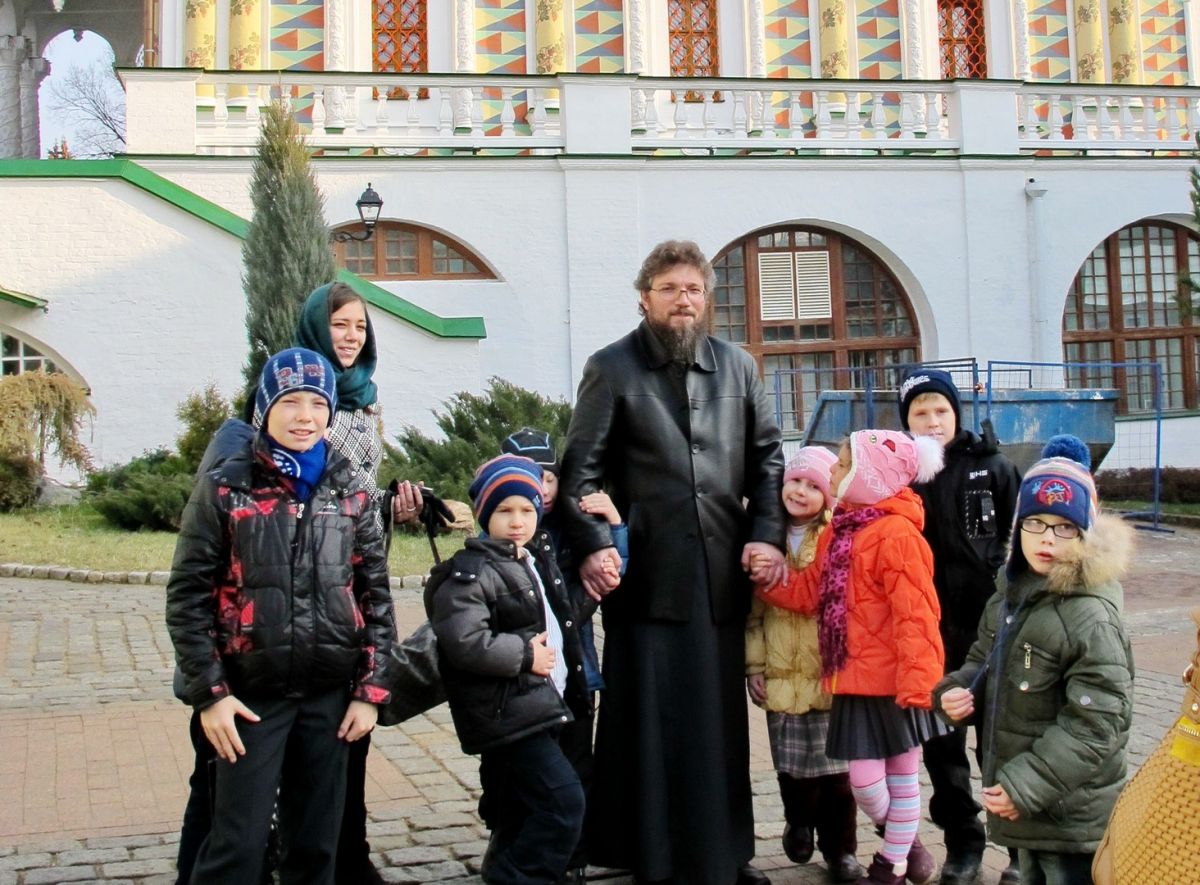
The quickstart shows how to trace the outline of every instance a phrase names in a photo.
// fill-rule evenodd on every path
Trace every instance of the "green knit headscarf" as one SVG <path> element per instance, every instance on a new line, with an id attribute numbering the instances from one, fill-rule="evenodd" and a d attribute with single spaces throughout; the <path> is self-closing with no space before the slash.
<path id="1" fill-rule="evenodd" d="M 372 378 L 377 362 L 376 341 L 369 313 L 366 313 L 367 330 L 364 345 L 353 365 L 348 368 L 342 368 L 333 346 L 330 330 L 330 314 L 329 295 L 334 283 L 316 288 L 308 297 L 302 310 L 295 336 L 295 345 L 320 352 L 332 363 L 336 375 L 337 409 L 352 411 L 373 405 L 377 400 L 378 390 Z"/>

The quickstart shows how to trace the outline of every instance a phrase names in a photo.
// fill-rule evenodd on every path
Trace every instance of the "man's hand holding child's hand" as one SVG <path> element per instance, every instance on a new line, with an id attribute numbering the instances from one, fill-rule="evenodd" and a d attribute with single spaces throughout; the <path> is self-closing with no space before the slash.
<path id="1" fill-rule="evenodd" d="M 620 556 L 613 547 L 606 547 L 589 554 L 580 565 L 579 570 L 581 581 L 590 597 L 599 602 L 620 583 Z"/>
<path id="2" fill-rule="evenodd" d="M 235 717 L 240 716 L 254 722 L 260 721 L 260 717 L 247 707 L 233 695 L 229 695 L 200 712 L 201 725 L 205 735 L 219 757 L 232 764 L 236 763 L 238 756 L 245 755 L 246 751 L 237 731 Z"/>
<path id="3" fill-rule="evenodd" d="M 539 676 L 550 676 L 555 663 L 555 651 L 546 646 L 547 633 L 543 632 L 529 640 L 533 650 L 533 661 L 531 672 Z"/>
<path id="4" fill-rule="evenodd" d="M 780 560 L 760 551 L 752 551 L 748 559 L 748 574 L 752 582 L 759 588 L 767 590 L 786 578 L 786 571 Z"/>

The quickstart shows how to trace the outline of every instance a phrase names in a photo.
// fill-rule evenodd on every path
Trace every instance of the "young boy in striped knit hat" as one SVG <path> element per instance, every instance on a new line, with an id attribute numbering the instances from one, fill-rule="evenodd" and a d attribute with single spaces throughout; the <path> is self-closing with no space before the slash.
<path id="1" fill-rule="evenodd" d="M 579 777 L 559 746 L 558 733 L 565 724 L 589 713 L 578 627 L 579 615 L 552 557 L 536 557 L 525 547 L 534 537 L 543 508 L 542 468 L 529 458 L 504 454 L 480 466 L 468 491 L 482 534 L 432 572 L 425 590 L 425 606 L 438 641 L 440 671 L 463 752 L 480 755 L 480 814 L 492 833 L 480 875 L 489 883 L 557 883 L 564 875 L 583 828 L 584 796 Z"/>
<path id="2" fill-rule="evenodd" d="M 1083 446 L 1060 440 L 1045 451 L 1066 457 L 1045 457 L 1030 468 L 1020 486 L 1013 547 L 999 589 L 987 605 L 976 642 L 962 668 L 948 675 L 934 690 L 935 707 L 954 724 L 980 719 L 983 727 L 982 796 L 992 841 L 1018 850 L 1021 882 L 1090 883 L 1092 859 L 1126 774 L 1125 754 L 1132 717 L 1133 658 L 1122 616 L 1121 577 L 1128 563 L 1132 532 L 1119 518 L 1099 512 L 1095 487 Z"/>

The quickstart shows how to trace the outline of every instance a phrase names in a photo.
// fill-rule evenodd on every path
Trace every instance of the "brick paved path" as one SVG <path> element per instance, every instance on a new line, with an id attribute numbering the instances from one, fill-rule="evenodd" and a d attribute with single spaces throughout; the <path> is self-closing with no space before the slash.
<path id="1" fill-rule="evenodd" d="M 173 865 L 192 754 L 187 735 L 188 710 L 170 697 L 171 653 L 163 624 L 163 587 L 85 583 L 0 577 L 0 885 L 82 881 L 173 883 Z M 474 810 L 478 793 L 477 759 L 461 754 L 445 706 L 401 726 L 377 731 L 368 769 L 369 836 L 387 880 L 395 882 L 472 882 L 487 838 Z M 1185 611 L 1195 600 L 1195 564 L 1200 562 L 1200 533 L 1183 531 L 1172 535 L 1139 533 L 1139 556 L 1134 575 L 1126 584 L 1127 612 L 1139 667 L 1131 761 L 1139 765 L 1175 718 L 1182 693 L 1178 678 L 1192 646 L 1192 628 Z M 754 861 L 778 883 L 827 882 L 821 865 L 792 866 L 781 853 L 782 814 L 761 712 L 752 709 L 752 758 L 758 855 Z M 409 629 L 422 619 L 418 593 L 406 589 L 396 594 L 398 620 Z M 994 885 L 1007 856 L 990 846 L 980 883 Z M 866 826 L 860 828 L 860 858 L 867 858 L 880 842 Z M 941 834 L 926 821 L 921 836 L 941 858 Z"/>

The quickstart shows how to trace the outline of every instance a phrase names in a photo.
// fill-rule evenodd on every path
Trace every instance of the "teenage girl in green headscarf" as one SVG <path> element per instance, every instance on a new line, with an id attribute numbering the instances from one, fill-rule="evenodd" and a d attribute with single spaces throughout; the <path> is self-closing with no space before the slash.
<path id="1" fill-rule="evenodd" d="M 382 455 L 381 414 L 377 399 L 377 388 L 372 378 L 377 362 L 376 340 L 364 300 L 345 283 L 336 282 L 316 288 L 303 306 L 295 337 L 295 344 L 324 354 L 334 366 L 337 377 L 337 408 L 331 420 L 327 438 L 330 445 L 360 469 L 363 485 L 381 507 L 385 497 L 376 480 Z M 383 881 L 370 861 L 366 833 L 365 778 L 370 736 L 351 743 L 347 767 L 347 785 L 337 861 L 338 883 L 371 883 Z M 416 520 L 423 503 L 415 484 L 401 483 L 393 500 L 393 519 L 398 523 Z M 377 512 L 382 527 L 383 513 Z"/>
<path id="2" fill-rule="evenodd" d="M 322 353 L 333 365 L 337 374 L 338 405 L 329 429 L 328 441 L 335 449 L 363 471 L 363 483 L 378 505 L 385 496 L 376 481 L 383 450 L 381 432 L 382 425 L 377 386 L 372 379 L 377 363 L 376 341 L 365 301 L 345 283 L 337 282 L 321 286 L 310 294 L 302 310 L 295 336 L 295 344 Z M 414 520 L 423 502 L 413 483 L 400 483 L 393 505 L 393 515 L 397 524 Z"/>

